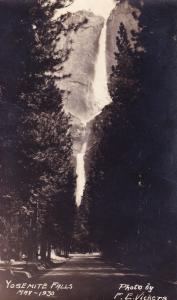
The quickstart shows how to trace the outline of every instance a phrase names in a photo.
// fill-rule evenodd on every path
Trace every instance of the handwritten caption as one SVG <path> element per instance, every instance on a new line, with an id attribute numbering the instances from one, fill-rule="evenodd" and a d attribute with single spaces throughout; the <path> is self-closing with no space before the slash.
<path id="1" fill-rule="evenodd" d="M 25 282 L 21 283 L 15 283 L 11 280 L 6 280 L 6 288 L 8 289 L 15 290 L 16 294 L 16 295 L 23 296 L 40 296 L 53 297 L 57 294 L 55 293 L 58 292 L 62 290 L 71 290 L 73 289 L 73 285 L 71 284 L 66 284 L 58 282 L 52 282 L 51 284 L 45 283 L 29 283 Z"/>
<path id="2" fill-rule="evenodd" d="M 115 295 L 113 299 L 122 300 L 168 300 L 167 297 L 168 296 L 158 296 L 152 294 L 155 292 L 155 287 L 148 283 L 145 285 L 141 285 L 137 284 L 133 285 L 122 283 L 121 283 L 118 288 L 118 290 Z"/>

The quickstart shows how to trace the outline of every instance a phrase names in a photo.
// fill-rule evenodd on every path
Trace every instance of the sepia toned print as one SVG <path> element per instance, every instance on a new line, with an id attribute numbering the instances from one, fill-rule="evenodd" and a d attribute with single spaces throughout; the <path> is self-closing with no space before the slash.
<path id="1" fill-rule="evenodd" d="M 177 111 L 177 1 L 168 0 L 0 0 L 0 220 L 0 300 L 48 299 L 75 300 L 177 300 L 177 206 L 176 202 L 177 170 L 176 147 Z"/>

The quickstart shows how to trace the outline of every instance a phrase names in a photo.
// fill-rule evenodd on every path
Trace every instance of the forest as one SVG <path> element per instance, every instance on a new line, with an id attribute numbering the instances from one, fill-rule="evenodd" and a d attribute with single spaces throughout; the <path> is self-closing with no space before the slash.
<path id="1" fill-rule="evenodd" d="M 0 170 L 1 210 L 0 215 L 1 255 L 6 258 L 10 257 L 15 258 L 25 253 L 29 259 L 36 259 L 38 254 L 37 250 L 40 244 L 40 255 L 43 260 L 50 259 L 51 247 L 60 247 L 67 254 L 72 236 L 74 217 L 76 208 L 74 199 L 75 181 L 74 167 L 72 161 L 72 143 L 68 116 L 63 112 L 62 93 L 56 85 L 55 78 L 59 74 L 61 62 L 67 59 L 68 53 L 63 53 L 55 50 L 55 44 L 61 31 L 66 29 L 62 27 L 62 22 L 54 22 L 52 19 L 55 9 L 63 5 L 60 1 L 52 4 L 43 1 L 9 1 L 0 4 L 0 31 L 1 41 L 0 62 L 1 66 L 0 77 L 1 96 L 0 105 L 0 126 L 1 130 L 0 143 Z"/>
<path id="2" fill-rule="evenodd" d="M 63 74 L 63 64 L 68 58 L 71 51 L 57 50 L 56 44 L 60 38 L 61 33 L 67 34 L 75 25 L 65 27 L 62 22 L 69 16 L 63 16 L 59 19 L 54 19 L 55 10 L 71 4 L 63 0 L 50 1 L 46 0 L 16 0 L 0 2 L 0 143 L 0 259 L 20 259 L 24 253 L 30 260 L 50 260 L 52 248 L 66 256 L 72 251 L 83 252 L 100 251 L 105 259 L 121 261 L 145 266 L 145 261 L 149 269 L 158 266 L 164 261 L 173 269 L 176 256 L 177 238 L 176 234 L 177 218 L 176 190 L 177 182 L 177 167 L 176 144 L 177 122 L 176 115 L 177 99 L 177 3 L 169 0 L 147 1 L 129 0 L 128 3 L 134 8 L 133 17 L 138 21 L 139 31 L 132 31 L 130 36 L 127 32 L 126 24 L 120 22 L 117 27 L 115 62 L 108 80 L 108 87 L 112 102 L 104 107 L 101 113 L 90 122 L 89 146 L 86 152 L 86 183 L 80 207 L 77 207 L 75 199 L 76 181 L 75 161 L 73 155 L 72 127 L 69 115 L 63 109 L 63 91 L 56 82 L 72 74 Z M 137 8 L 140 13 L 136 14 Z"/>

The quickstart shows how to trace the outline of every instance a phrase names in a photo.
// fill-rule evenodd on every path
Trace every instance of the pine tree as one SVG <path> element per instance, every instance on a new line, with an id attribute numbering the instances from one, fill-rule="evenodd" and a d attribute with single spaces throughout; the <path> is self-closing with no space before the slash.
<path id="1" fill-rule="evenodd" d="M 1 46 L 0 55 L 1 66 L 0 77 L 0 87 L 1 91 L 0 96 L 0 104 L 1 110 L 0 123 L 1 132 L 0 141 L 0 164 L 1 206 L 1 211 L 0 216 L 2 227 L 1 236 L 2 252 L 6 252 L 6 256 L 12 255 L 11 248 L 17 257 L 20 249 L 23 237 L 20 233 L 21 227 L 22 216 L 24 212 L 23 207 L 24 198 L 26 198 L 26 193 L 21 198 L 21 192 L 24 188 L 23 183 L 24 183 L 22 174 L 24 169 L 20 158 L 20 154 L 18 148 L 19 137 L 18 134 L 18 127 L 20 123 L 20 118 L 22 110 L 18 103 L 19 92 L 21 84 L 21 79 L 24 73 L 24 62 L 26 55 L 26 50 L 23 44 L 20 29 L 22 25 L 21 20 L 23 13 L 21 7 L 13 5 L 13 3 L 1 2 L 0 7 L 1 20 L 0 25 Z"/>
<path id="2" fill-rule="evenodd" d="M 99 245 L 100 249 L 105 253 L 113 257 L 118 255 L 120 260 L 122 253 L 126 255 L 126 262 L 130 261 L 135 263 L 139 262 L 145 268 L 146 264 L 153 269 L 166 261 L 174 262 L 175 256 L 176 239 L 174 236 L 176 220 L 176 208 L 174 204 L 176 175 L 176 162 L 174 145 L 176 125 L 176 87 L 174 83 L 176 76 L 176 12 L 176 4 L 165 1 L 152 2 L 144 1 L 144 5 L 139 7 L 141 13 L 139 19 L 139 32 L 133 35 L 135 44 L 129 42 L 125 28 L 121 23 L 118 31 L 117 44 L 118 51 L 115 55 L 116 63 L 112 70 L 109 87 L 113 102 L 98 116 L 93 124 L 92 131 L 96 133 L 91 138 L 91 149 L 89 155 L 91 163 L 86 189 L 85 198 L 89 208 L 89 220 L 91 236 Z M 134 0 L 132 5 L 136 5 Z M 173 266 L 170 271 L 174 270 Z"/>
<path id="3" fill-rule="evenodd" d="M 95 138 L 92 138 L 93 146 L 89 155 L 92 161 L 91 162 L 89 178 L 86 187 L 85 201 L 88 202 L 89 212 L 89 221 L 92 240 L 97 243 L 105 255 L 113 256 L 117 255 L 122 246 L 125 254 L 127 246 L 129 233 L 130 230 L 132 238 L 136 231 L 136 216 L 135 212 L 136 206 L 136 200 L 131 200 L 128 196 L 128 192 L 126 186 L 127 182 L 134 173 L 133 167 L 128 159 L 130 143 L 134 141 L 135 133 L 130 120 L 130 113 L 137 100 L 140 90 L 138 78 L 139 58 L 138 52 L 133 47 L 128 39 L 126 29 L 121 22 L 118 32 L 117 41 L 117 47 L 118 51 L 115 55 L 116 63 L 112 68 L 112 73 L 110 77 L 109 89 L 113 102 L 103 110 L 103 112 L 96 118 L 92 129 L 95 134 Z M 131 208 L 131 213 L 127 211 Z"/>
<path id="4" fill-rule="evenodd" d="M 110 77 L 109 88 L 110 94 L 113 101 L 117 106 L 126 106 L 132 103 L 136 98 L 137 94 L 138 78 L 137 70 L 138 71 L 137 65 L 135 69 L 135 63 L 138 63 L 138 57 L 136 57 L 137 52 L 133 50 L 133 45 L 130 44 L 133 42 L 128 39 L 127 32 L 122 22 L 120 24 L 116 39 L 117 51 L 115 54 L 116 65 L 112 66 L 112 73 Z"/>
<path id="5" fill-rule="evenodd" d="M 51 246 L 56 246 L 59 240 L 63 240 L 68 249 L 71 238 L 75 211 L 74 193 L 75 187 L 75 180 L 72 162 L 72 145 L 70 131 L 69 120 L 63 110 L 62 95 L 56 83 L 56 73 L 60 78 L 60 65 L 67 58 L 69 53 L 56 50 L 56 43 L 63 28 L 62 22 L 53 20 L 55 9 L 63 6 L 65 1 L 48 2 L 50 1 L 27 1 L 5 5 L 4 12 L 12 13 L 16 12 L 14 41 L 14 47 L 19 56 L 15 66 L 16 76 L 12 83 L 8 82 L 11 66 L 7 67 L 7 59 L 3 64 L 7 78 L 1 73 L 0 83 L 4 100 L 0 103 L 7 108 L 1 122 L 4 126 L 4 134 L 1 138 L 1 146 L 3 167 L 1 169 L 1 179 L 2 185 L 7 191 L 2 190 L 2 199 L 11 198 L 16 199 L 17 221 L 16 239 L 19 245 L 19 252 L 28 252 L 28 258 L 36 258 L 38 246 L 40 246 L 43 259 L 46 259 L 46 249 L 49 259 Z M 8 229 L 10 220 L 7 214 L 4 214 L 1 221 L 7 223 Z M 10 131 L 7 130 L 8 121 L 5 116 L 10 116 Z M 10 172 L 5 176 L 5 168 Z M 12 115 L 9 113 L 13 103 Z M 7 209 L 12 207 L 12 200 Z"/>
<path id="6" fill-rule="evenodd" d="M 62 29 L 61 24 L 52 20 L 54 13 L 54 6 L 45 1 L 39 1 L 29 9 L 29 21 L 35 38 L 31 46 L 32 51 L 29 59 L 26 82 L 26 92 L 21 95 L 21 101 L 25 100 L 25 113 L 22 120 L 24 136 L 23 146 L 26 140 L 26 158 L 31 160 L 31 173 L 33 177 L 30 187 L 30 206 L 34 212 L 33 221 L 33 227 L 37 230 L 30 236 L 36 236 L 36 247 L 41 240 L 41 255 L 44 260 L 47 248 L 49 257 L 51 247 L 57 241 L 53 239 L 57 230 L 60 234 L 58 238 L 67 240 L 67 243 L 72 232 L 72 225 L 66 231 L 67 224 L 63 224 L 62 218 L 67 219 L 70 212 L 70 223 L 72 224 L 74 216 L 74 185 L 71 176 L 73 172 L 72 159 L 72 145 L 68 119 L 63 110 L 61 93 L 56 84 L 56 70 L 59 66 L 67 57 L 68 53 L 62 53 L 56 50 L 56 42 L 58 35 Z M 72 192 L 66 188 L 70 183 Z M 58 209 L 58 213 L 56 217 L 56 209 Z M 69 235 L 68 240 L 66 235 Z M 53 225 L 53 218 L 55 223 Z"/>

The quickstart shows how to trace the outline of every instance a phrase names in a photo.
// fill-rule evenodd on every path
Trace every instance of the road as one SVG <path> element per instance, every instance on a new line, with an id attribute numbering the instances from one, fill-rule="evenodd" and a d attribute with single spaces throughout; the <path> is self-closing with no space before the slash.
<path id="1" fill-rule="evenodd" d="M 163 281 L 158 278 L 151 278 L 146 274 L 140 273 L 121 264 L 112 265 L 105 262 L 101 259 L 99 255 L 90 255 L 74 255 L 64 264 L 50 270 L 38 278 L 34 278 L 30 280 L 31 284 L 38 284 L 39 286 L 35 287 L 30 295 L 20 295 L 13 297 L 9 297 L 8 300 L 15 299 L 29 299 L 33 300 L 46 299 L 69 300 L 110 300 L 112 299 L 123 300 L 177 300 L 176 286 L 175 283 L 168 283 Z M 133 286 L 138 284 L 141 288 L 142 285 L 142 290 L 129 290 L 119 289 L 121 284 L 126 284 L 126 283 Z M 146 293 L 150 297 L 145 299 L 144 289 L 148 282 L 154 287 L 152 292 Z M 118 295 L 119 292 L 122 292 L 122 295 Z M 29 292 L 31 289 L 25 289 Z M 47 293 L 48 297 L 43 295 Z"/>

